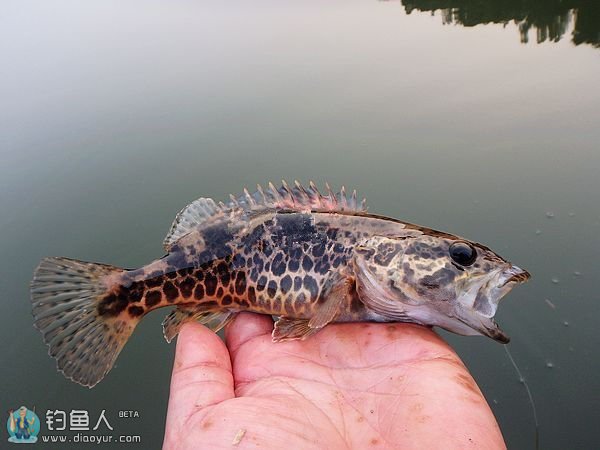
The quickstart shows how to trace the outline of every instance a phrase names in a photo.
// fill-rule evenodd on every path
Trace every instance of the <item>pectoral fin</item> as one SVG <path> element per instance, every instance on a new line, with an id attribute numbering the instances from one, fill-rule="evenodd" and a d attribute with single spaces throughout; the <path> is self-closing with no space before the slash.
<path id="1" fill-rule="evenodd" d="M 352 277 L 345 276 L 339 273 L 333 273 L 327 280 L 324 288 L 317 302 L 317 306 L 315 311 L 315 315 L 311 318 L 308 324 L 310 328 L 319 329 L 323 327 L 335 319 L 335 317 L 338 313 L 343 302 L 350 293 L 353 287 L 354 281 Z"/>
<path id="2" fill-rule="evenodd" d="M 315 333 L 334 320 L 339 311 L 341 306 L 353 288 L 354 279 L 339 273 L 333 273 L 328 279 L 322 292 L 317 301 L 313 317 L 310 319 L 293 319 L 282 317 L 276 322 L 272 337 L 275 342 L 298 339 L 304 339 Z"/>
<path id="3" fill-rule="evenodd" d="M 406 312 L 406 308 L 401 301 L 402 293 L 400 292 L 394 293 L 390 292 L 391 288 L 386 284 L 386 280 L 382 277 L 378 277 L 376 271 L 370 269 L 368 263 L 360 255 L 355 257 L 354 261 L 354 265 L 356 280 L 356 289 L 359 297 L 365 306 L 377 313 L 389 319 L 399 321 L 415 321 L 410 319 Z"/>
<path id="4" fill-rule="evenodd" d="M 221 329 L 234 318 L 235 313 L 227 311 L 208 311 L 200 306 L 195 307 L 177 307 L 166 316 L 162 323 L 165 340 L 169 343 L 176 337 L 184 323 L 191 321 L 197 321 L 211 329 L 212 331 L 217 332 Z"/>

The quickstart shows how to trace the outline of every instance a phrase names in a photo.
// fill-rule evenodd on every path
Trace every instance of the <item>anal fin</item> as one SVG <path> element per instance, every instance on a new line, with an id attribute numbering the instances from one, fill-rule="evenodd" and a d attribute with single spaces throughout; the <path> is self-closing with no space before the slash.
<path id="1" fill-rule="evenodd" d="M 211 329 L 212 331 L 217 332 L 230 322 L 236 314 L 228 311 L 208 311 L 200 305 L 191 307 L 177 307 L 167 315 L 163 321 L 163 333 L 165 340 L 169 343 L 175 338 L 185 323 L 191 321 L 197 321 Z"/>

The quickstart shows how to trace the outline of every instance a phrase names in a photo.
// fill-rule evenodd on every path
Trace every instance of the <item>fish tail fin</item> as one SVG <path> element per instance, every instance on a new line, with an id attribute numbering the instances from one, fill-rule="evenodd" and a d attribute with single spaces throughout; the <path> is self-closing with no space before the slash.
<path id="1" fill-rule="evenodd" d="M 117 298 L 113 292 L 115 287 L 120 284 L 119 275 L 127 270 L 108 265 L 85 262 L 67 258 L 52 257 L 43 259 L 35 271 L 31 286 L 32 311 L 36 328 L 42 332 L 44 341 L 49 346 L 49 355 L 56 359 L 58 369 L 66 377 L 84 386 L 93 387 L 110 371 L 117 357 L 139 320 L 128 315 L 116 313 L 123 310 L 125 306 L 117 304 L 128 300 Z M 107 310 L 105 305 L 109 304 L 122 309 Z"/>

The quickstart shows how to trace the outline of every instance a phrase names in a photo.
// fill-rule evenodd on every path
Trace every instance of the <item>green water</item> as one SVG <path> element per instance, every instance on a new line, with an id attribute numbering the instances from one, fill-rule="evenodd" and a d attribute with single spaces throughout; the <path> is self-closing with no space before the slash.
<path id="1" fill-rule="evenodd" d="M 43 422 L 45 410 L 88 409 L 93 424 L 104 408 L 115 433 L 141 435 L 140 448 L 159 448 L 162 439 L 174 347 L 163 342 L 160 324 L 164 312 L 154 312 L 140 325 L 109 376 L 92 391 L 69 382 L 56 372 L 30 316 L 28 285 L 34 267 L 42 256 L 60 255 L 135 268 L 163 254 L 161 243 L 177 211 L 199 195 L 222 199 L 245 186 L 283 178 L 356 187 L 368 198 L 370 211 L 448 231 L 485 243 L 533 274 L 531 282 L 514 290 L 502 304 L 496 319 L 512 338 L 510 348 L 534 396 L 539 419 L 541 449 L 589 449 L 597 447 L 600 415 L 600 360 L 598 350 L 600 223 L 600 9 L 596 1 L 454 0 L 283 2 L 105 1 L 4 2 L 0 23 L 0 243 L 0 300 L 2 356 L 0 408 L 35 407 Z M 534 423 L 527 395 L 501 345 L 487 339 L 445 335 L 466 362 L 494 410 L 510 449 L 533 448 Z M 140 418 L 118 418 L 118 410 L 137 410 Z"/>

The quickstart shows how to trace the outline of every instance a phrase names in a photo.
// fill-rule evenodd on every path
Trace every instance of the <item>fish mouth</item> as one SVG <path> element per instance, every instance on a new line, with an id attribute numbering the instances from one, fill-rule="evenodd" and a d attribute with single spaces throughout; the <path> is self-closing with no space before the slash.
<path id="1" fill-rule="evenodd" d="M 483 320 L 477 325 L 474 326 L 472 323 L 465 323 L 483 335 L 489 337 L 494 340 L 503 344 L 506 344 L 510 342 L 510 337 L 501 329 L 493 318 L 488 318 L 490 319 Z"/>
<path id="2" fill-rule="evenodd" d="M 496 306 L 507 293 L 511 291 L 514 286 L 524 283 L 531 278 L 531 274 L 527 271 L 515 265 L 509 265 L 503 270 L 486 285 L 482 288 L 480 292 L 488 296 Z"/>
<path id="3" fill-rule="evenodd" d="M 521 284 L 527 281 L 531 278 L 531 274 L 527 271 L 518 267 L 518 266 L 511 265 L 510 267 L 503 272 L 503 276 L 504 280 L 500 287 L 504 287 L 510 283 L 514 283 Z"/>
<path id="4" fill-rule="evenodd" d="M 521 284 L 532 278 L 529 272 L 514 265 L 509 265 L 500 271 L 490 280 L 482 286 L 478 290 L 471 308 L 461 310 L 462 314 L 458 319 L 464 324 L 469 327 L 478 334 L 483 335 L 503 344 L 507 344 L 510 340 L 509 336 L 501 329 L 493 318 L 500 300 L 518 284 Z"/>
<path id="5" fill-rule="evenodd" d="M 494 327 L 490 329 L 486 329 L 487 333 L 483 333 L 487 336 L 500 343 L 504 344 L 508 344 L 510 341 L 510 337 L 498 326 L 494 320 L 492 320 Z"/>

